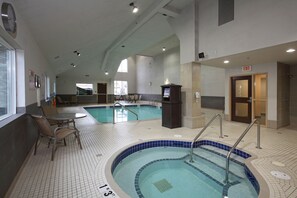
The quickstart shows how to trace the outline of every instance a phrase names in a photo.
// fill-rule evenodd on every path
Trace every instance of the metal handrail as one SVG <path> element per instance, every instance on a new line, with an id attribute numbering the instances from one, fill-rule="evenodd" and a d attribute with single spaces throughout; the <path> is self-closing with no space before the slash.
<path id="1" fill-rule="evenodd" d="M 194 162 L 193 159 L 193 148 L 194 144 L 197 140 L 208 127 L 218 116 L 220 119 L 220 136 L 218 137 L 223 138 L 222 129 L 222 116 L 220 114 L 216 114 L 204 127 L 197 135 L 193 140 L 191 144 L 190 158 L 190 162 Z"/>
<path id="2" fill-rule="evenodd" d="M 133 111 L 125 107 L 125 106 L 118 102 L 115 102 L 113 106 L 113 124 L 115 124 L 115 108 L 116 104 L 120 105 L 120 106 L 128 111 L 129 111 L 135 115 L 138 121 L 138 115 Z"/>
<path id="3" fill-rule="evenodd" d="M 261 149 L 260 144 L 260 122 L 256 119 L 254 119 L 252 123 L 248 126 L 232 147 L 228 153 L 226 159 L 226 170 L 224 183 L 229 183 L 229 169 L 230 157 L 232 153 L 237 146 L 243 138 L 254 124 L 257 123 L 257 144 L 256 148 Z"/>

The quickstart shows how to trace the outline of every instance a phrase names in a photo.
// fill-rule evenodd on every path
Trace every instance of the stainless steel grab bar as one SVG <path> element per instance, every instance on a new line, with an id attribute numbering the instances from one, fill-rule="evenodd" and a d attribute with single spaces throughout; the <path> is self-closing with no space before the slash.
<path id="1" fill-rule="evenodd" d="M 257 144 L 256 148 L 261 149 L 260 144 L 260 122 L 256 119 L 254 119 L 252 123 L 248 126 L 232 147 L 228 153 L 226 159 L 226 167 L 225 178 L 224 183 L 228 183 L 229 181 L 229 169 L 230 157 L 232 153 L 237 146 L 243 138 L 248 132 L 253 125 L 257 122 Z"/>
<path id="2" fill-rule="evenodd" d="M 191 144 L 190 158 L 190 162 L 194 162 L 193 159 L 193 148 L 194 144 L 197 140 L 208 127 L 218 116 L 220 119 L 220 136 L 218 137 L 223 138 L 222 129 L 222 116 L 220 114 L 216 114 L 204 127 L 197 135 L 193 140 Z"/>
<path id="3" fill-rule="evenodd" d="M 138 121 L 138 115 L 136 113 L 129 109 L 125 107 L 125 106 L 118 102 L 115 102 L 113 106 L 113 124 L 115 124 L 115 108 L 116 104 L 120 105 L 121 107 L 132 113 L 136 116 L 136 117 Z"/>

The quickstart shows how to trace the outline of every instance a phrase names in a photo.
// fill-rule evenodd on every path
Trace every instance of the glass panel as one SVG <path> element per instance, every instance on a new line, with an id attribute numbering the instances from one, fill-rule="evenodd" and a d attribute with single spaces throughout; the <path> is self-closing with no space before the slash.
<path id="1" fill-rule="evenodd" d="M 5 46 L 1 43 L 0 46 L 0 120 L 1 120 L 10 115 L 14 113 L 14 98 L 13 93 L 14 95 L 13 88 L 13 83 L 14 85 L 13 78 L 13 69 L 12 69 L 14 66 L 12 61 L 13 55 L 12 51 Z"/>
<path id="2" fill-rule="evenodd" d="M 128 63 L 127 59 L 123 59 L 125 60 L 122 60 L 118 69 L 117 72 L 123 72 L 127 73 L 128 71 Z"/>
<path id="3" fill-rule="evenodd" d="M 254 88 L 255 92 L 254 90 L 254 95 L 255 99 L 266 99 L 267 97 L 267 79 L 266 74 L 261 74 L 263 75 L 255 75 Z"/>
<path id="4" fill-rule="evenodd" d="M 76 82 L 77 95 L 92 95 L 93 93 L 93 84 L 77 83 Z"/>
<path id="5" fill-rule="evenodd" d="M 254 112 L 255 118 L 259 119 L 261 124 L 265 125 L 266 123 L 266 101 L 255 101 L 254 104 Z"/>
<path id="6" fill-rule="evenodd" d="M 117 95 L 127 95 L 128 93 L 128 82 L 126 81 L 114 81 L 114 94 Z"/>
<path id="7" fill-rule="evenodd" d="M 248 80 L 236 80 L 236 86 L 235 84 L 236 93 L 235 97 L 246 97 L 247 99 L 248 95 Z"/>
<path id="8" fill-rule="evenodd" d="M 235 116 L 242 117 L 248 117 L 248 104 L 246 103 L 236 103 L 235 110 Z"/>

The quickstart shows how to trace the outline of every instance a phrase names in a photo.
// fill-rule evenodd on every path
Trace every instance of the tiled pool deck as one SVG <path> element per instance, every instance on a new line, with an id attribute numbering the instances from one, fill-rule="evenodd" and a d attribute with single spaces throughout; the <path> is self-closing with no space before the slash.
<path id="1" fill-rule="evenodd" d="M 56 151 L 54 162 L 50 162 L 51 149 L 48 149 L 46 143 L 41 143 L 38 148 L 36 156 L 30 155 L 26 163 L 20 172 L 14 186 L 11 190 L 8 197 L 39 197 L 105 197 L 99 191 L 98 187 L 107 183 L 105 175 L 105 166 L 109 158 L 117 151 L 129 144 L 140 142 L 153 139 L 165 139 L 191 141 L 198 134 L 199 129 L 191 129 L 185 128 L 169 129 L 161 126 L 161 120 L 141 121 L 137 121 L 113 124 L 98 124 L 91 116 L 76 121 L 77 126 L 81 132 L 81 138 L 83 150 L 80 150 L 73 137 L 68 138 L 66 147 L 61 144 Z M 256 127 L 253 127 L 238 147 L 258 157 L 250 162 L 254 167 L 266 181 L 269 187 L 268 191 L 271 198 L 297 198 L 297 131 L 287 128 L 283 128 L 276 130 L 261 127 L 261 143 L 262 149 L 256 149 Z M 234 144 L 237 139 L 247 126 L 246 124 L 234 122 L 223 121 L 223 128 L 224 138 L 219 138 L 219 123 L 215 122 L 208 128 L 205 134 L 202 138 L 224 143 L 230 145 Z M 271 175 L 270 171 L 278 171 L 283 172 L 290 176 L 290 180 L 279 179 Z M 81 112 L 86 113 L 82 107 L 67 107 L 59 110 L 65 112 Z M 207 122 L 214 114 L 222 112 L 214 110 L 204 109 Z"/>

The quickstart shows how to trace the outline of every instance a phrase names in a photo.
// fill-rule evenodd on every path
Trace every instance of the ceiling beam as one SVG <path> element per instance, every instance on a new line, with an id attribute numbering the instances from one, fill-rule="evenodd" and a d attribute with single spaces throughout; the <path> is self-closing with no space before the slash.
<path id="1" fill-rule="evenodd" d="M 160 0 L 162 1 L 157 1 L 151 6 L 141 15 L 138 18 L 138 19 L 131 24 L 120 34 L 118 38 L 116 38 L 114 42 L 109 46 L 105 52 L 101 67 L 102 70 L 105 71 L 107 66 L 107 62 L 109 58 L 110 54 L 113 50 L 119 46 L 127 39 L 136 31 L 141 27 L 147 22 L 165 6 L 173 0 Z"/>
<path id="2" fill-rule="evenodd" d="M 164 14 L 171 17 L 175 18 L 179 16 L 181 11 L 180 10 L 170 6 L 166 6 L 162 8 L 161 8 L 159 12 L 162 14 Z"/>

